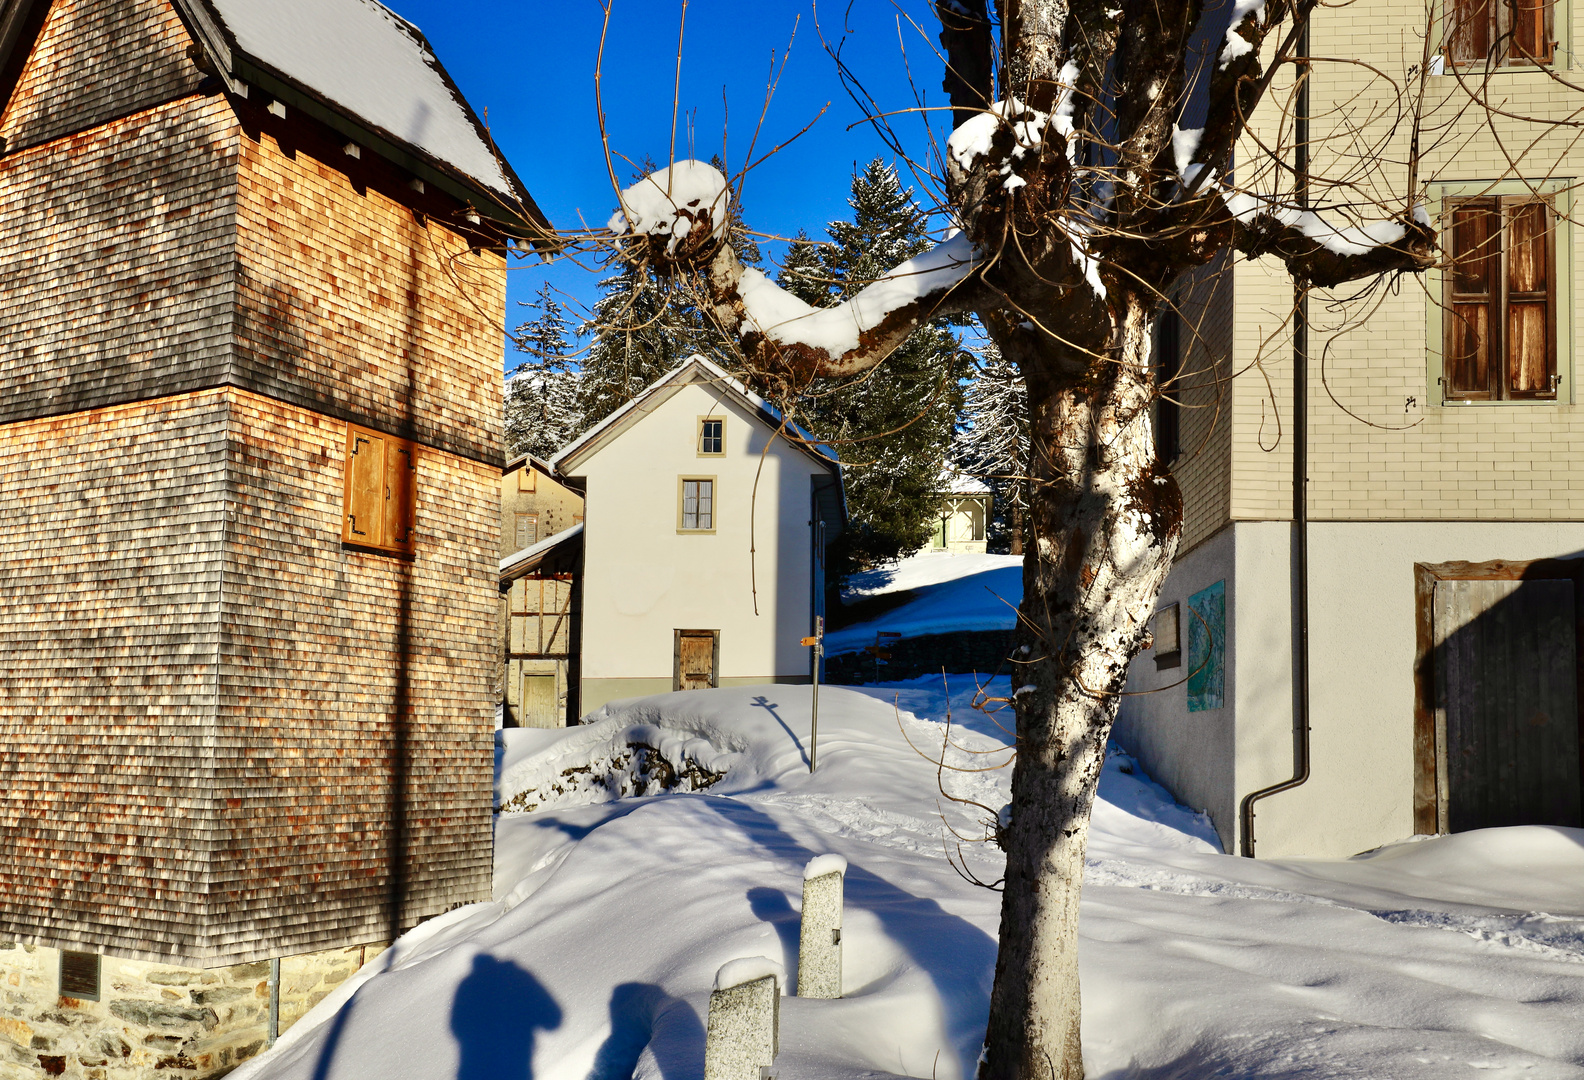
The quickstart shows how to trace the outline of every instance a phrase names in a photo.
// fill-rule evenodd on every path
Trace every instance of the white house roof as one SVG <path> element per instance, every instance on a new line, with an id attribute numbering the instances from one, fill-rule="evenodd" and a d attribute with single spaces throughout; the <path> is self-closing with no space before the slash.
<path id="1" fill-rule="evenodd" d="M 556 453 L 548 464 L 564 475 L 591 452 L 606 443 L 641 417 L 645 407 L 655 403 L 654 398 L 673 393 L 691 383 L 703 382 L 720 389 L 773 429 L 781 429 L 784 415 L 777 408 L 750 390 L 715 363 L 700 355 L 695 355 L 658 379 L 638 395 Z M 788 442 L 802 450 L 839 476 L 841 469 L 836 453 L 797 424 L 786 424 L 790 436 Z"/>
<path id="2" fill-rule="evenodd" d="M 941 492 L 955 495 L 991 495 L 991 488 L 980 479 L 949 469 L 942 471 L 939 485 Z"/>

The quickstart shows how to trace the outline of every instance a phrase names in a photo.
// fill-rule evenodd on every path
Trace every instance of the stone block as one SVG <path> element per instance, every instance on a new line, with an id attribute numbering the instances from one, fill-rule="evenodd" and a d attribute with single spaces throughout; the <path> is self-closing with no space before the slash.
<path id="1" fill-rule="evenodd" d="M 805 870 L 799 944 L 797 995 L 804 998 L 834 999 L 842 996 L 842 921 L 846 860 L 840 856 L 824 855 L 811 860 Z"/>
<path id="2" fill-rule="evenodd" d="M 779 998 L 784 977 L 781 966 L 768 958 L 756 957 L 729 962 L 720 969 L 710 1000 L 706 1038 L 704 1080 L 764 1080 L 779 1050 Z"/>

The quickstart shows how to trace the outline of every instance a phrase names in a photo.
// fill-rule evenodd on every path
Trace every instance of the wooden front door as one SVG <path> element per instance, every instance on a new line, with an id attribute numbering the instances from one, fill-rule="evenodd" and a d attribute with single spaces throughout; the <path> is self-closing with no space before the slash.
<path id="1" fill-rule="evenodd" d="M 1452 832 L 1508 825 L 1552 825 L 1577 827 L 1584 823 L 1581 780 L 1576 583 L 1573 579 L 1533 577 L 1521 580 L 1435 580 L 1433 604 L 1438 832 Z"/>
<path id="2" fill-rule="evenodd" d="M 717 684 L 716 668 L 718 649 L 718 632 L 711 630 L 677 630 L 676 635 L 676 672 L 674 682 L 676 689 L 681 690 L 710 688 Z"/>

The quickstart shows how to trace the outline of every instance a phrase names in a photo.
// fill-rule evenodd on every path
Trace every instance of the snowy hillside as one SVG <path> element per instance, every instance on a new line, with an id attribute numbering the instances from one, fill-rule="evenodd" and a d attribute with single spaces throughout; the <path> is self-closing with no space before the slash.
<path id="1" fill-rule="evenodd" d="M 1012 629 L 1016 623 L 1016 611 L 1022 597 L 1022 556 L 967 553 L 953 554 L 931 552 L 904 559 L 896 566 L 852 575 L 845 584 L 844 597 L 848 602 L 903 592 L 913 592 L 911 600 L 879 617 L 834 631 L 826 636 L 825 645 L 828 656 L 854 651 L 875 643 L 877 631 L 897 632 L 909 637 L 973 630 Z"/>
<path id="2" fill-rule="evenodd" d="M 794 984 L 802 867 L 815 855 L 837 853 L 848 860 L 842 1000 L 785 999 L 777 1074 L 787 1080 L 905 1075 L 949 1080 L 971 1075 L 986 1018 L 1000 896 L 968 883 L 948 864 L 943 821 L 965 835 L 983 835 L 985 811 L 942 799 L 929 755 L 941 748 L 947 699 L 938 677 L 890 688 L 821 689 L 818 774 L 808 775 L 809 689 L 764 686 L 679 693 L 611 705 L 596 723 L 560 732 L 501 732 L 498 801 L 538 809 L 497 818 L 496 902 L 461 909 L 422 925 L 294 1028 L 270 1054 L 232 1074 L 238 1080 L 435 1078 L 537 1080 L 698 1080 L 711 981 L 727 960 L 765 955 L 784 964 Z M 1086 1067 L 1092 1078 L 1305 1077 L 1584 1077 L 1584 832 L 1541 828 L 1497 830 L 1393 846 L 1349 861 L 1254 862 L 1220 854 L 1206 820 L 1173 802 L 1120 754 L 1107 761 L 1092 833 L 1082 925 Z M 993 718 L 967 708 L 972 682 L 952 677 L 953 761 L 1001 762 L 1006 739 Z M 999 809 L 1009 780 L 1005 771 L 945 775 L 949 792 Z M 999 874 L 994 847 L 964 845 L 965 868 L 990 882 Z M 614 796 L 664 786 L 704 789 L 653 797 Z"/>

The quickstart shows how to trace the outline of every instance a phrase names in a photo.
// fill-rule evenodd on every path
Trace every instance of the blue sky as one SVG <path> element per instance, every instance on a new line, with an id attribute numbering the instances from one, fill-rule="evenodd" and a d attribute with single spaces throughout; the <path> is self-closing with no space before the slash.
<path id="1" fill-rule="evenodd" d="M 805 0 L 690 0 L 683 51 L 677 157 L 708 158 L 725 147 L 731 170 L 740 169 L 763 104 L 772 51 L 780 61 L 797 26 L 788 62 L 755 148 L 755 158 L 792 135 L 829 103 L 829 108 L 809 133 L 749 174 L 743 200 L 747 225 L 759 231 L 790 235 L 801 227 L 820 237 L 827 221 L 845 216 L 852 166 L 889 152 L 864 118 L 838 81 L 836 65 L 820 43 L 822 33 L 886 110 L 914 107 L 907 68 L 930 105 L 944 104 L 932 4 L 921 0 L 866 0 L 814 5 Z M 603 15 L 597 0 L 385 0 L 388 6 L 420 27 L 463 92 L 488 120 L 497 143 L 553 224 L 561 228 L 603 224 L 615 208 L 596 119 L 594 79 Z M 604 62 L 604 97 L 612 152 L 664 164 L 669 151 L 680 0 L 615 0 Z M 533 298 L 544 280 L 587 302 L 595 296 L 596 276 L 566 262 L 551 266 L 515 264 L 510 274 L 508 323 L 513 326 L 525 316 L 518 302 Z M 911 113 L 891 120 L 911 152 L 923 160 L 929 147 L 920 116 Z M 626 184 L 633 169 L 618 158 L 616 175 Z"/>

